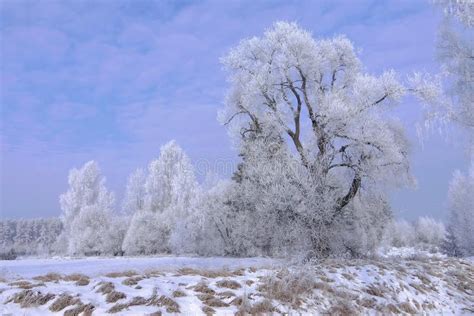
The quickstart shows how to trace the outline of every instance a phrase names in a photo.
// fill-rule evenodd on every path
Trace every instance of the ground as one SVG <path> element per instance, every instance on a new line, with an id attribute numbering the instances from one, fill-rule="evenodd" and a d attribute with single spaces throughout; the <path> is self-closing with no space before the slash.
<path id="1" fill-rule="evenodd" d="M 108 314 L 127 315 L 166 314 L 181 313 L 189 315 L 210 314 L 224 315 L 269 313 L 310 314 L 365 314 L 369 313 L 396 314 L 442 313 L 447 314 L 465 314 L 474 313 L 474 261 L 436 256 L 388 256 L 370 260 L 347 260 L 339 259 L 317 261 L 304 265 L 289 264 L 283 261 L 260 258 L 237 259 L 231 258 L 201 258 L 179 257 L 137 258 L 29 259 L 0 262 L 0 314 L 5 315 L 76 315 L 80 313 L 98 315 Z"/>

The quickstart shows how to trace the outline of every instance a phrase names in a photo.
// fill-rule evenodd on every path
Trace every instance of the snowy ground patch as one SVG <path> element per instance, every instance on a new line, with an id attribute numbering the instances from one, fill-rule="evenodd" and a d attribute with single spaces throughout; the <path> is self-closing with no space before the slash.
<path id="1" fill-rule="evenodd" d="M 15 315 L 23 314 L 34 315 L 73 315 L 79 312 L 96 315 L 111 314 L 123 315 L 166 314 L 182 313 L 188 315 L 213 314 L 222 315 L 272 313 L 330 314 L 348 314 L 352 315 L 372 313 L 397 314 L 443 313 L 447 314 L 474 313 L 474 266 L 472 261 L 451 258 L 427 257 L 422 259 L 336 260 L 324 260 L 301 266 L 284 266 L 281 262 L 268 259 L 192 258 L 162 257 L 163 258 L 67 259 L 31 259 L 8 262 L 5 271 L 11 271 L 0 279 L 0 313 Z"/>

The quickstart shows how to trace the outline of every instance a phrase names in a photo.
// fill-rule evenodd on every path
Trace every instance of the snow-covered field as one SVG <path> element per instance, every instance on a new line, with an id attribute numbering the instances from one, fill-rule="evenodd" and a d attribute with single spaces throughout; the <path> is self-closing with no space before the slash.
<path id="1" fill-rule="evenodd" d="M 279 263 L 277 260 L 265 258 L 243 258 L 213 257 L 207 258 L 165 256 L 161 257 L 113 257 L 109 258 L 99 257 L 73 258 L 62 258 L 60 257 L 48 259 L 25 259 L 4 261 L 0 260 L 0 277 L 30 278 L 35 276 L 42 275 L 52 272 L 65 274 L 82 273 L 92 277 L 105 274 L 114 271 L 134 270 L 138 272 L 143 272 L 150 269 L 159 269 L 162 271 L 174 270 L 185 267 L 189 268 L 210 269 L 233 269 L 251 267 L 270 267 Z"/>
<path id="2" fill-rule="evenodd" d="M 464 314 L 474 313 L 474 266 L 473 261 L 433 256 L 415 259 L 408 259 L 389 257 L 376 260 L 324 260 L 301 266 L 285 267 L 282 261 L 260 258 L 241 259 L 225 258 L 200 258 L 178 257 L 140 258 L 33 259 L 1 261 L 0 294 L 0 315 L 76 315 L 80 312 L 96 315 L 111 314 L 127 315 L 164 314 L 180 313 L 189 315 L 210 314 L 229 315 L 250 313 L 337 314 L 397 313 L 416 314 L 422 313 L 435 314 Z"/>

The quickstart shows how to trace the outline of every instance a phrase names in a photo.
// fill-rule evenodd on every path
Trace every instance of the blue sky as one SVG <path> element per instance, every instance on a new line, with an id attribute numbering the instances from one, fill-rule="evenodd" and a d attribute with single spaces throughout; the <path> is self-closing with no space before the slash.
<path id="1" fill-rule="evenodd" d="M 296 21 L 319 38 L 345 33 L 359 50 L 359 55 L 368 72 L 376 74 L 392 68 L 404 75 L 416 70 L 436 72 L 440 69 L 435 60 L 435 42 L 441 13 L 427 1 L 404 0 L 286 1 L 57 1 L 2 0 L 0 21 L 0 100 L 1 112 L 0 131 L 1 169 L 0 214 L 2 218 L 39 217 L 55 216 L 60 213 L 58 195 L 67 189 L 67 171 L 93 158 L 99 162 L 110 188 L 116 192 L 119 202 L 128 174 L 136 168 L 143 167 L 158 155 L 160 145 L 174 138 L 187 152 L 200 171 L 206 166 L 216 166 L 222 173 L 238 160 L 225 129 L 216 121 L 217 110 L 221 107 L 226 89 L 225 75 L 218 59 L 243 38 L 260 34 L 276 20 Z M 465 169 L 468 160 L 462 146 L 433 133 L 421 148 L 414 125 L 422 120 L 422 111 L 415 101 L 408 98 L 395 113 L 406 126 L 413 145 L 412 166 L 419 185 L 416 189 L 395 191 L 392 198 L 396 215 L 411 219 L 423 214 L 443 219 L 446 206 L 446 193 L 450 177 L 455 168 Z"/>

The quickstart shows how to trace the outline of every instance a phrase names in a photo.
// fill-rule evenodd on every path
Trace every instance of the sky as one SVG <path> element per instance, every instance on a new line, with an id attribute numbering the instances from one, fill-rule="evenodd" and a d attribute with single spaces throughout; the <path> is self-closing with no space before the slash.
<path id="1" fill-rule="evenodd" d="M 107 180 L 107 186 L 115 192 L 119 206 L 128 175 L 136 168 L 143 167 L 159 155 L 159 147 L 173 138 L 183 147 L 196 167 L 199 179 L 209 168 L 225 177 L 231 173 L 238 159 L 237 152 L 225 129 L 216 121 L 217 111 L 222 107 L 228 84 L 219 59 L 243 38 L 260 35 L 277 20 L 295 21 L 319 39 L 344 34 L 354 43 L 366 71 L 378 75 L 384 70 L 394 69 L 402 76 L 418 71 L 439 72 L 439 66 L 436 60 L 436 34 L 441 18 L 440 11 L 428 1 L 408 0 L 263 1 L 181 1 L 111 1 L 1 0 L 0 8 L 0 218 L 52 217 L 60 214 L 58 196 L 67 190 L 67 176 L 70 168 L 79 167 L 89 160 L 97 160 Z M 417 187 L 392 191 L 391 200 L 396 216 L 412 220 L 420 215 L 443 219 L 446 213 L 448 184 L 454 169 L 467 169 L 467 154 L 455 135 L 429 134 L 422 143 L 416 133 L 415 125 L 423 120 L 423 109 L 414 99 L 405 99 L 394 113 L 404 124 L 412 144 L 411 161 L 413 174 L 417 180 Z"/>

